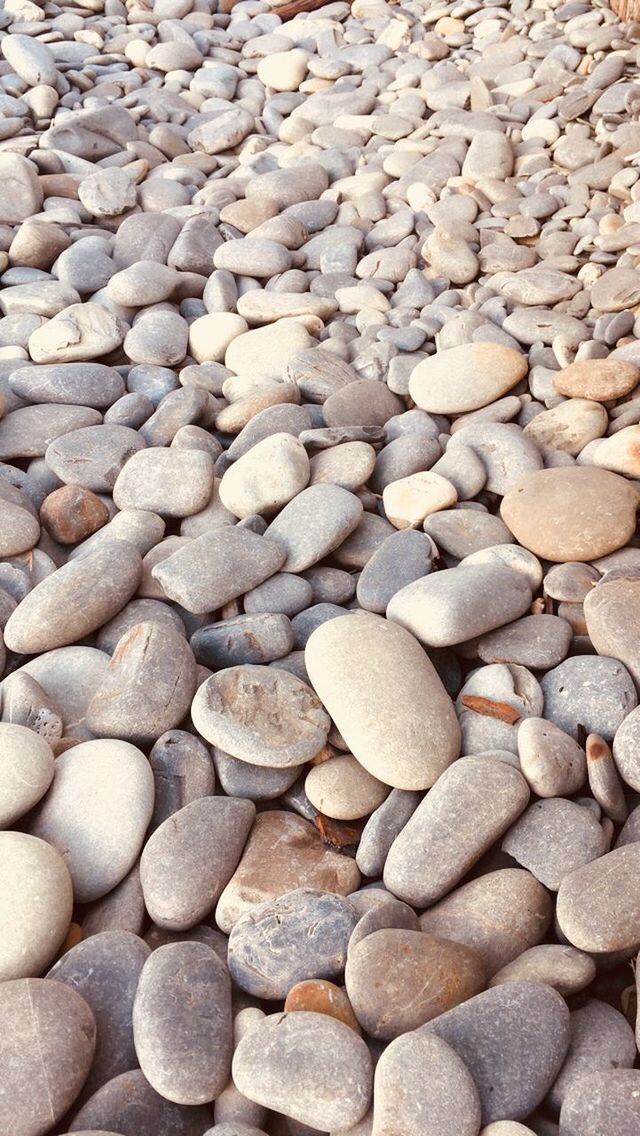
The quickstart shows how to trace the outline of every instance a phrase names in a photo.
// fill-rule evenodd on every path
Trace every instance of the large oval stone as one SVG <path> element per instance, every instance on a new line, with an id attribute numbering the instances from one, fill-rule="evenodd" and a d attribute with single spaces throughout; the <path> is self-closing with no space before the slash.
<path id="1" fill-rule="evenodd" d="M 44 652 L 81 640 L 109 620 L 126 604 L 137 588 L 142 565 L 139 553 L 131 544 L 123 541 L 114 541 L 66 564 L 45 578 L 27 594 L 10 616 L 4 630 L 5 643 L 10 650 L 24 654 Z"/>
<path id="2" fill-rule="evenodd" d="M 347 993 L 356 1016 L 363 1029 L 372 1037 L 389 1040 L 413 1030 L 478 993 L 485 986 L 485 970 L 479 954 L 469 947 L 449 940 L 434 938 L 422 932 L 397 928 L 388 928 L 372 932 L 350 949 L 345 978 Z"/>
<path id="3" fill-rule="evenodd" d="M 410 633 L 373 614 L 365 613 L 341 617 L 327 622 L 313 632 L 305 649 L 305 665 L 313 685 L 352 753 L 370 773 L 385 784 L 402 789 L 415 790 L 429 788 L 459 753 L 460 733 L 453 705 L 430 659 Z"/>
<path id="4" fill-rule="evenodd" d="M 95 1053 L 89 1076 L 84 1088 L 84 1096 L 88 1095 L 115 1076 L 138 1066 L 134 1044 L 132 1017 L 134 997 L 142 969 L 151 951 L 144 941 L 136 935 L 125 931 L 113 930 L 93 935 L 72 947 L 48 973 L 47 978 L 60 982 L 83 997 L 93 1013 L 97 1029 Z"/>
<path id="5" fill-rule="evenodd" d="M 362 1119 L 368 1108 L 371 1094 L 372 1062 L 365 1042 L 348 1026 L 323 1014 L 302 1011 L 286 1014 L 273 1014 L 263 1019 L 241 1039 L 233 1058 L 232 1075 L 237 1088 L 250 1100 L 316 1129 L 327 1130 L 353 1127 Z"/>
<path id="6" fill-rule="evenodd" d="M 501 507 L 501 516 L 520 544 L 544 559 L 559 562 L 592 560 L 610 553 L 626 544 L 635 531 L 637 509 L 640 498 L 637 489 L 629 480 L 607 470 L 576 465 L 541 470 L 531 474 L 504 495 Z"/>
<path id="7" fill-rule="evenodd" d="M 426 358 L 412 371 L 409 383 L 409 393 L 417 406 L 429 412 L 446 415 L 466 413 L 485 406 L 499 399 L 526 375 L 528 369 L 527 356 L 509 347 L 490 342 L 462 343 Z"/>
<path id="8" fill-rule="evenodd" d="M 577 869 L 565 877 L 560 886 L 557 903 L 557 918 L 561 931 L 574 946 L 591 953 L 636 950 L 640 945 L 640 843 L 632 843 L 617 849 Z"/>
<path id="9" fill-rule="evenodd" d="M 61 854 L 51 844 L 21 832 L 0 832 L 0 983 L 6 980 L 39 976 L 55 955 L 68 932 L 73 908 L 73 893 L 70 875 Z"/>
<path id="10" fill-rule="evenodd" d="M 524 810 L 529 800 L 529 788 L 519 771 L 506 763 L 482 757 L 467 756 L 459 759 L 438 780 L 391 846 L 384 869 L 385 886 L 397 897 L 416 906 L 427 907 L 450 891 L 454 886 Z"/>
<path id="11" fill-rule="evenodd" d="M 137 858 L 153 811 L 154 784 L 152 771 L 144 754 L 129 743 L 113 739 L 101 739 L 82 743 L 65 752 L 57 759 L 54 781 L 46 797 L 33 816 L 29 830 L 59 849 L 69 869 L 77 902 L 86 903 L 105 895 L 123 879 Z"/>
<path id="12" fill-rule="evenodd" d="M 478 1136 L 481 1119 L 480 1100 L 471 1075 L 456 1051 L 438 1037 L 412 1032 L 393 1040 L 380 1057 L 375 1071 L 373 1123 L 370 1136 L 388 1136 L 392 1133 L 402 1136 Z"/>
<path id="13" fill-rule="evenodd" d="M 186 930 L 198 924 L 213 908 L 236 868 L 255 816 L 255 806 L 248 800 L 206 796 L 189 803 L 166 819 L 148 839 L 142 854 L 140 865 L 141 882 L 147 910 L 157 925 L 172 930 Z"/>
<path id="14" fill-rule="evenodd" d="M 182 1105 L 198 1105 L 214 1100 L 223 1090 L 229 1078 L 232 1047 L 231 984 L 227 968 L 213 950 L 203 943 L 183 942 L 158 947 L 146 962 L 140 978 L 133 1009 L 133 1026 L 136 1052 L 141 1068 L 152 1087 L 166 1099 Z"/>
<path id="15" fill-rule="evenodd" d="M 193 701 L 191 712 L 194 725 L 206 740 L 235 757 L 253 764 L 275 768 L 283 768 L 300 765 L 314 757 L 324 746 L 331 723 L 319 700 L 308 685 L 289 672 L 275 667 L 246 664 L 221 670 L 200 686 Z"/>
<path id="16" fill-rule="evenodd" d="M 636 630 L 640 616 L 640 578 L 617 578 L 610 581 L 605 580 L 586 595 L 584 602 L 584 613 L 588 635 L 597 654 L 616 658 L 624 664 L 638 686 L 640 682 L 640 647 Z"/>
<path id="17" fill-rule="evenodd" d="M 569 1012 L 563 999 L 555 990 L 541 983 L 512 983 L 487 990 L 422 1027 L 420 1032 L 435 1034 L 455 1049 L 471 1073 L 480 1097 L 483 1123 L 504 1119 L 524 1119 L 542 1101 L 557 1075 L 566 1056 L 569 1043 Z"/>
<path id="18" fill-rule="evenodd" d="M 17 1136 L 40 1136 L 51 1131 L 79 1094 L 91 1066 L 95 1042 L 95 1023 L 90 1008 L 81 996 L 60 984 L 46 980 L 29 978 L 0 983 L 0 1086 L 0 1131 Z"/>
<path id="19" fill-rule="evenodd" d="M 356 912 L 346 899 L 339 896 L 304 887 L 254 908 L 236 923 L 229 938 L 228 963 L 231 976 L 239 987 L 260 999 L 284 999 L 293 985 L 307 978 L 337 978 L 344 969 L 350 936 L 357 922 Z"/>

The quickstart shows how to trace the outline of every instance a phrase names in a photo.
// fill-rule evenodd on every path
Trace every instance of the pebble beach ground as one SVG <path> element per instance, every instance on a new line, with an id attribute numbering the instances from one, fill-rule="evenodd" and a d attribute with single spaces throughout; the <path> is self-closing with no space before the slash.
<path id="1" fill-rule="evenodd" d="M 640 344 L 640 28 L 585 0 L 353 1 L 302 14 L 247 0 L 224 13 L 216 0 L 4 0 L 0 31 L 0 1136 L 639 1136 L 640 1123 L 635 974 L 640 938 Z"/>

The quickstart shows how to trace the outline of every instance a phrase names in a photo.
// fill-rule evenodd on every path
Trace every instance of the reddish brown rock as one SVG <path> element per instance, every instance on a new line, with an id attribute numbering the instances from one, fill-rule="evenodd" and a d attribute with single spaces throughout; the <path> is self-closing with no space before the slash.
<path id="1" fill-rule="evenodd" d="M 54 540 L 64 545 L 73 544 L 83 540 L 105 525 L 109 520 L 109 510 L 96 494 L 90 490 L 74 485 L 64 485 L 47 496 L 42 505 L 40 514 L 42 522 Z"/>

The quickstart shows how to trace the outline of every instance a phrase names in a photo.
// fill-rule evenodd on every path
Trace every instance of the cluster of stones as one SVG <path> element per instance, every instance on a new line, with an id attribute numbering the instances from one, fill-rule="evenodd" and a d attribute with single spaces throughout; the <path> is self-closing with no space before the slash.
<path id="1" fill-rule="evenodd" d="M 633 968 L 640 948 L 640 407 L 640 126 L 637 120 L 640 29 L 583 0 L 355 0 L 292 16 L 262 0 L 109 0 L 5 0 L 0 30 L 0 1134 L 12 1136 L 639 1136 L 640 1096 Z"/>

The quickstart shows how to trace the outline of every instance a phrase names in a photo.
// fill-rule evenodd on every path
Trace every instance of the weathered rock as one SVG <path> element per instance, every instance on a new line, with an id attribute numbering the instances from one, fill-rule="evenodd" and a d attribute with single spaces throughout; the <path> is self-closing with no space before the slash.
<path id="1" fill-rule="evenodd" d="M 577 869 L 564 878 L 558 893 L 557 917 L 560 928 L 570 943 L 582 950 L 592 953 L 637 949 L 640 944 L 640 905 L 635 884 L 640 864 L 640 844 L 632 843 L 619 848 Z"/>
<path id="2" fill-rule="evenodd" d="M 502 841 L 502 848 L 550 890 L 557 891 L 566 875 L 605 854 L 607 847 L 604 833 L 596 817 L 579 805 L 560 797 L 534 802 L 508 831 Z"/>
<path id="3" fill-rule="evenodd" d="M 633 1136 L 640 1122 L 640 1076 L 638 1070 L 628 1069 L 613 1069 L 606 1072 L 592 1074 L 585 1080 L 574 1084 L 564 1100 L 560 1116 L 560 1136 Z"/>
<path id="4" fill-rule="evenodd" d="M 567 1059 L 549 1094 L 549 1101 L 554 1109 L 560 1110 L 566 1097 L 572 1095 L 577 1082 L 588 1083 L 592 1077 L 608 1073 L 616 1068 L 632 1068 L 636 1056 L 633 1030 L 623 1014 L 607 1003 L 590 998 L 586 1003 L 572 1012 L 570 1022 L 571 1041 Z"/>
<path id="5" fill-rule="evenodd" d="M 72 883 L 65 863 L 58 851 L 48 843 L 21 832 L 0 832 L 0 916 L 0 980 L 30 978 L 39 976 L 58 951 L 68 931 L 73 907 Z"/>
<path id="6" fill-rule="evenodd" d="M 449 415 L 469 412 L 493 402 L 515 386 L 527 373 L 527 358 L 513 349 L 496 343 L 466 343 L 445 351 L 441 351 L 420 363 L 411 374 L 409 389 L 415 403 L 428 412 Z"/>
<path id="7" fill-rule="evenodd" d="M 394 1040 L 385 1050 L 377 1063 L 374 1084 L 374 1104 L 372 1136 L 387 1136 L 392 1132 L 402 1136 L 477 1136 L 480 1124 L 481 1108 L 477 1091 L 469 1071 L 454 1049 L 439 1038 L 416 1032 L 411 1032 Z"/>
<path id="8" fill-rule="evenodd" d="M 24 815 L 44 796 L 53 778 L 54 772 L 54 756 L 50 744 L 32 728 L 4 721 L 0 725 L 0 829 L 7 829 Z"/>
<path id="9" fill-rule="evenodd" d="M 361 502 L 355 496 L 339 486 L 327 484 L 316 484 L 305 489 L 286 505 L 266 530 L 267 539 L 277 545 L 286 555 L 282 570 L 289 572 L 301 572 L 317 563 L 336 549 L 357 527 L 362 518 L 363 510 Z"/>
<path id="10" fill-rule="evenodd" d="M 114 1078 L 95 1093 L 76 1113 L 69 1127 L 69 1132 L 103 1131 L 107 1128 L 124 1136 L 155 1136 L 161 1131 L 174 1136 L 202 1136 L 213 1123 L 213 1112 L 207 1105 L 187 1108 L 168 1101 L 153 1090 L 140 1070 L 134 1070 Z"/>
<path id="11" fill-rule="evenodd" d="M 267 537 L 260 536 L 248 529 L 235 526 L 205 532 L 152 568 L 152 576 L 161 586 L 166 596 L 195 614 L 202 614 L 215 610 L 267 580 L 282 568 L 286 558 L 286 552 Z"/>

